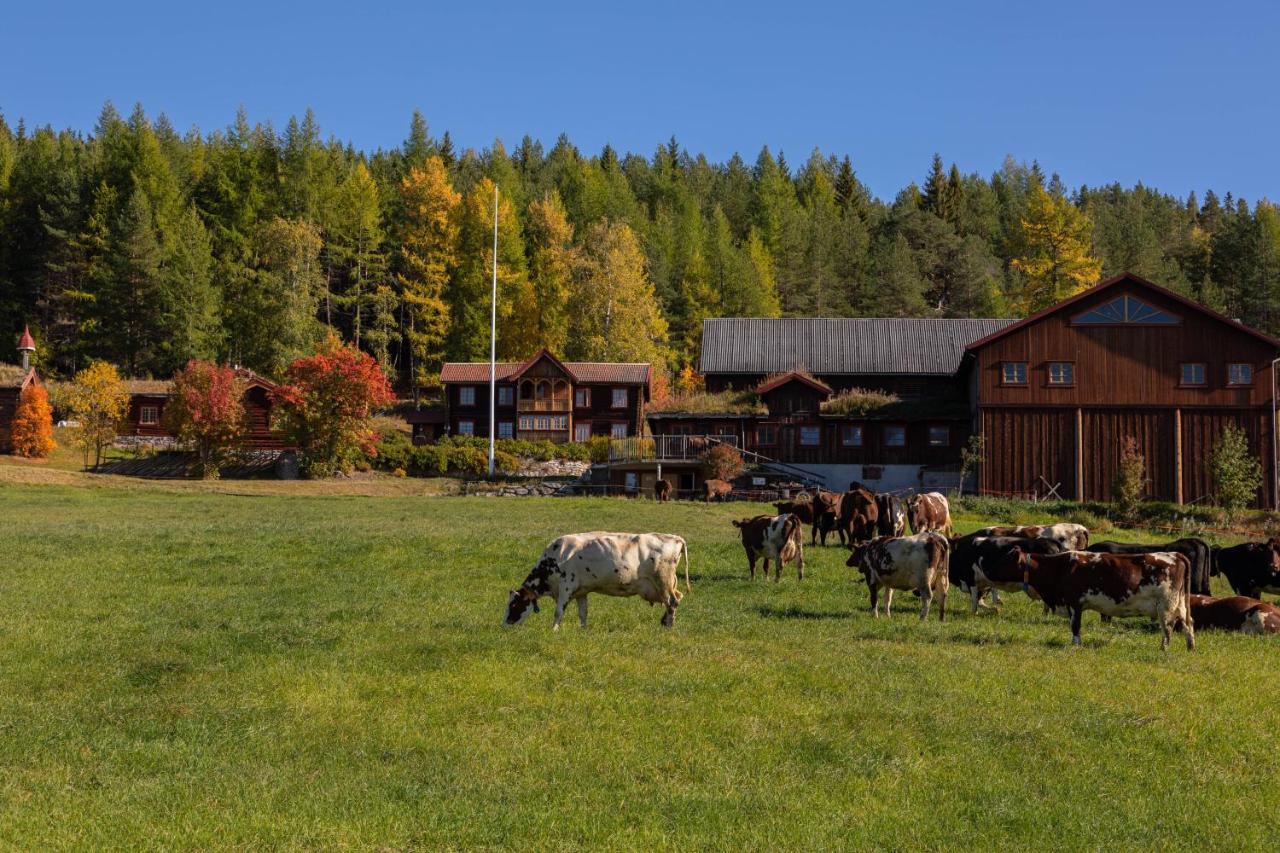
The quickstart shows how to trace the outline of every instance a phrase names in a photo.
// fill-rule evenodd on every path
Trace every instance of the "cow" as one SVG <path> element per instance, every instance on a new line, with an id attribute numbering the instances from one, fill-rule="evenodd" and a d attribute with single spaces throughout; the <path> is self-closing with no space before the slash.
<path id="1" fill-rule="evenodd" d="M 856 543 L 869 541 L 878 536 L 878 522 L 879 514 L 875 494 L 865 489 L 857 489 L 844 494 L 841 503 L 840 527 L 848 535 L 848 542 L 851 546 Z"/>
<path id="2" fill-rule="evenodd" d="M 983 536 L 1014 537 L 1029 539 L 1050 539 L 1057 542 L 1065 550 L 1086 550 L 1089 545 L 1089 530 L 1082 525 L 1071 523 L 1060 523 L 1049 525 L 998 526 L 985 528 L 975 531 L 973 535 Z"/>
<path id="3" fill-rule="evenodd" d="M 1036 591 L 1050 610 L 1064 605 L 1070 613 L 1073 644 L 1079 645 L 1082 613 L 1088 608 L 1107 616 L 1143 615 L 1154 618 L 1162 628 L 1162 651 L 1168 648 L 1172 630 L 1184 632 L 1188 650 L 1194 650 L 1194 623 L 1190 608 L 1190 563 L 1182 553 L 1160 553 L 1125 555 L 1070 551 L 1054 555 L 1036 555 L 1015 546 L 1016 556 L 1022 567 L 1022 582 Z"/>
<path id="4" fill-rule="evenodd" d="M 814 516 L 811 545 L 817 544 L 819 533 L 821 537 L 821 543 L 825 548 L 826 538 L 833 528 L 837 531 L 842 545 L 846 544 L 846 531 L 839 523 L 844 495 L 815 488 L 812 492 L 812 509 Z"/>
<path id="5" fill-rule="evenodd" d="M 656 479 L 654 486 L 654 491 L 655 499 L 659 502 L 667 502 L 671 501 L 672 485 L 667 479 Z"/>
<path id="6" fill-rule="evenodd" d="M 947 497 L 937 492 L 912 495 L 907 502 L 907 516 L 913 533 L 932 531 L 938 531 L 949 537 L 954 534 Z"/>
<path id="7" fill-rule="evenodd" d="M 703 490 L 704 500 L 708 503 L 715 501 L 723 502 L 729 499 L 733 489 L 732 483 L 719 479 L 708 479 L 703 482 Z"/>
<path id="8" fill-rule="evenodd" d="M 666 608 L 660 624 L 671 628 L 682 595 L 678 587 L 678 572 L 681 556 L 684 560 L 686 591 L 690 590 L 688 553 L 685 539 L 675 535 L 659 533 L 634 534 L 626 533 L 590 532 L 562 536 L 550 542 L 518 590 L 510 591 L 504 625 L 512 626 L 522 623 L 531 611 L 538 612 L 538 599 L 546 595 L 555 598 L 556 606 L 553 630 L 558 630 L 567 604 L 576 599 L 581 627 L 587 626 L 587 594 L 593 592 L 620 597 L 639 596 L 651 604 L 662 604 Z"/>
<path id="9" fill-rule="evenodd" d="M 1192 614 L 1196 628 L 1214 628 L 1240 632 L 1249 635 L 1280 634 L 1280 608 L 1260 600 L 1243 596 L 1216 598 L 1209 596 L 1194 594 L 1190 596 Z"/>
<path id="10" fill-rule="evenodd" d="M 879 537 L 867 543 L 855 544 L 845 565 L 858 568 L 864 576 L 869 590 L 873 615 L 879 617 L 878 591 L 880 587 L 886 587 L 885 615 L 890 616 L 894 589 L 914 590 L 922 600 L 920 620 L 926 620 L 933 596 L 938 598 L 939 620 L 945 620 L 946 601 L 949 585 L 948 571 L 950 544 L 947 538 L 936 532 L 926 532 L 910 536 L 897 538 Z"/>
<path id="11" fill-rule="evenodd" d="M 878 513 L 877 529 L 880 536 L 902 537 L 906 534 L 907 522 L 905 509 L 901 500 L 895 495 L 887 493 L 875 495 Z"/>
<path id="12" fill-rule="evenodd" d="M 980 607 L 990 610 L 997 608 L 982 603 L 983 596 L 989 591 L 1015 592 L 1023 589 L 1021 563 L 1021 554 L 1025 552 L 1045 555 L 1061 553 L 1064 549 L 1052 539 L 1028 539 L 1012 537 L 994 537 L 972 534 L 952 540 L 948 571 L 950 584 L 971 595 L 972 613 L 976 615 Z M 999 599 L 993 601 L 998 605 Z"/>
<path id="13" fill-rule="evenodd" d="M 1210 595 L 1210 546 L 1202 540 L 1195 538 L 1182 538 L 1166 544 L 1138 544 L 1111 542 L 1101 542 L 1090 545 L 1086 548 L 1072 550 L 1085 550 L 1098 553 L 1129 554 L 1164 552 L 1182 553 L 1187 557 L 1191 567 L 1191 582 L 1190 587 L 1193 594 Z"/>
<path id="14" fill-rule="evenodd" d="M 1273 539 L 1267 542 L 1254 542 L 1228 547 L 1215 547 L 1211 549 L 1211 575 L 1225 575 L 1234 593 L 1238 595 L 1259 599 L 1262 591 L 1280 595 L 1280 540 Z"/>
<path id="15" fill-rule="evenodd" d="M 771 559 L 775 565 L 775 582 L 779 581 L 784 564 L 797 561 L 799 581 L 804 579 L 804 562 L 801 520 L 793 514 L 784 514 L 776 516 L 762 515 L 731 522 L 739 531 L 748 560 L 751 580 L 755 580 L 757 558 L 764 557 L 763 577 L 768 578 Z"/>

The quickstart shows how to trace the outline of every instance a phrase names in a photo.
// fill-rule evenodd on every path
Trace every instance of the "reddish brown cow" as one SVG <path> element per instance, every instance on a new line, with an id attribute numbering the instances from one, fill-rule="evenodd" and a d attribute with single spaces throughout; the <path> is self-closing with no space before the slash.
<path id="1" fill-rule="evenodd" d="M 846 532 L 839 522 L 842 510 L 843 494 L 816 489 L 812 493 L 813 513 L 814 517 L 811 544 L 817 544 L 818 535 L 821 535 L 821 544 L 825 547 L 826 538 L 831 530 L 835 529 L 839 535 L 842 546 L 846 541 Z"/>
<path id="2" fill-rule="evenodd" d="M 1194 623 L 1190 607 L 1190 563 L 1183 554 L 1171 553 L 1126 555 L 1085 552 L 1066 552 L 1055 555 L 1034 555 L 1015 548 L 1009 553 L 1022 567 L 1023 581 L 1039 594 L 1048 608 L 1066 607 L 1070 613 L 1073 644 L 1079 644 L 1082 612 L 1086 609 L 1094 610 L 1105 616 L 1145 615 L 1154 618 L 1163 630 L 1162 649 L 1167 649 L 1173 629 L 1184 632 L 1188 650 L 1194 650 Z"/>
<path id="3" fill-rule="evenodd" d="M 1243 596 L 1235 596 L 1220 598 L 1192 594 L 1190 598 L 1192 617 L 1197 628 L 1212 628 L 1236 631 L 1249 635 L 1280 634 L 1280 608 L 1260 600 Z"/>
<path id="4" fill-rule="evenodd" d="M 907 515 L 913 532 L 938 531 L 950 537 L 954 534 L 947 498 L 939 492 L 930 492 L 911 496 L 907 502 Z"/>
<path id="5" fill-rule="evenodd" d="M 707 479 L 703 484 L 704 500 L 709 503 L 715 501 L 724 501 L 728 499 L 732 492 L 733 488 L 732 484 L 727 481 L 718 479 Z"/>
<path id="6" fill-rule="evenodd" d="M 657 479 L 654 485 L 654 491 L 655 499 L 659 502 L 667 502 L 671 501 L 672 485 L 667 479 Z"/>
<path id="7" fill-rule="evenodd" d="M 848 536 L 849 544 L 869 541 L 878 535 L 879 510 L 875 494 L 865 489 L 858 489 L 846 493 L 842 498 L 839 526 Z"/>
<path id="8" fill-rule="evenodd" d="M 775 582 L 779 580 L 783 566 L 795 559 L 798 563 L 798 578 L 803 581 L 804 563 L 802 536 L 802 524 L 794 514 L 782 514 L 777 516 L 761 515 L 731 522 L 740 530 L 741 540 L 749 562 L 750 576 L 754 581 L 756 562 L 762 556 L 764 560 L 763 577 L 768 578 L 770 561 L 775 561 Z"/>

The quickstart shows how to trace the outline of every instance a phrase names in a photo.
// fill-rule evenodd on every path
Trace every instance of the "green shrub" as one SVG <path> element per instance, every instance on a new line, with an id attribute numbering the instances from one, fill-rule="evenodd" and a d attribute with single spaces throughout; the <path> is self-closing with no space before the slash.
<path id="1" fill-rule="evenodd" d="M 1112 485 L 1112 496 L 1118 518 L 1132 520 L 1136 517 L 1145 483 L 1145 459 L 1138 451 L 1138 443 L 1132 435 L 1122 438 L 1119 463 Z"/>
<path id="2" fill-rule="evenodd" d="M 825 414 L 836 414 L 850 416 L 861 416 L 901 401 L 897 395 L 873 389 L 851 388 L 839 392 L 829 399 L 821 402 L 821 411 Z"/>
<path id="3" fill-rule="evenodd" d="M 593 436 L 587 444 L 590 462 L 599 463 L 607 462 L 609 458 L 610 438 L 607 436 Z"/>
<path id="4" fill-rule="evenodd" d="M 1247 438 L 1243 430 L 1234 425 L 1228 425 L 1211 453 L 1210 470 L 1214 484 L 1217 502 L 1230 515 L 1236 515 L 1253 501 L 1262 483 L 1262 469 L 1259 460 L 1250 453 Z"/>

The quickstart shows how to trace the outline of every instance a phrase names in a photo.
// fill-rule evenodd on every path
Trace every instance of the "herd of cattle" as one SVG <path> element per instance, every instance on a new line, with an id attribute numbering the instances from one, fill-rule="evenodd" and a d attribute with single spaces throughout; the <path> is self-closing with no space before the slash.
<path id="1" fill-rule="evenodd" d="M 1167 648 L 1173 631 L 1183 632 L 1188 649 L 1193 649 L 1195 627 L 1221 628 L 1251 634 L 1280 634 L 1280 608 L 1259 599 L 1263 593 L 1280 594 L 1280 539 L 1219 548 L 1192 537 L 1161 544 L 1089 543 L 1089 530 L 1078 524 L 984 528 L 966 536 L 955 537 L 947 497 L 937 492 L 913 495 L 904 502 L 895 495 L 875 493 L 855 481 L 844 494 L 816 490 L 802 499 L 775 503 L 777 513 L 732 521 L 745 550 L 751 579 L 755 580 L 757 563 L 763 560 L 763 576 L 780 580 L 784 566 L 795 562 L 799 579 L 804 579 L 804 525 L 810 526 L 810 545 L 825 544 L 832 531 L 851 550 L 846 565 L 858 569 L 867 583 L 873 615 L 879 616 L 881 589 L 888 617 L 895 589 L 919 596 L 923 620 L 935 603 L 941 620 L 945 619 L 947 594 L 953 585 L 968 596 L 972 612 L 998 609 L 1000 593 L 1023 593 L 1042 602 L 1045 610 L 1070 617 L 1073 643 L 1079 644 L 1083 610 L 1095 610 L 1107 621 L 1116 616 L 1147 616 L 1162 628 L 1162 648 Z M 683 558 L 686 591 L 689 587 L 689 559 L 685 539 L 672 534 L 591 533 L 562 536 L 549 544 L 519 589 L 510 592 L 504 624 L 516 625 L 538 609 L 538 599 L 548 595 L 556 600 L 554 628 L 559 628 L 567 604 L 576 600 L 581 624 L 587 626 L 587 593 L 638 597 L 664 607 L 663 625 L 672 626 L 682 595 L 678 587 L 678 567 Z M 1217 599 L 1210 596 L 1210 577 L 1224 575 L 1236 595 Z"/>

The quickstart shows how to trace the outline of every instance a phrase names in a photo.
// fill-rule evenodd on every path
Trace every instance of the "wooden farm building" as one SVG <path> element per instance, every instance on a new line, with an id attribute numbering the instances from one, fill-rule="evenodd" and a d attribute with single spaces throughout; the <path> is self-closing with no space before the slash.
<path id="1" fill-rule="evenodd" d="M 983 436 L 985 461 L 967 485 L 988 494 L 1108 500 L 1123 441 L 1132 436 L 1147 462 L 1147 498 L 1183 502 L 1203 501 L 1211 492 L 1208 457 L 1227 423 L 1241 426 L 1265 472 L 1256 503 L 1276 506 L 1273 362 L 1280 354 L 1280 342 L 1134 275 L 1120 275 L 1025 319 L 713 319 L 705 321 L 700 366 L 711 399 L 726 403 L 719 408 L 647 412 L 652 442 L 619 443 L 613 455 L 610 482 L 624 490 L 645 491 L 660 472 L 681 491 L 697 490 L 701 457 L 709 443 L 732 443 L 750 461 L 842 489 L 855 478 L 884 491 L 957 486 L 962 451 L 974 433 Z"/>
<path id="2" fill-rule="evenodd" d="M 164 424 L 164 408 L 173 394 L 173 383 L 169 380 L 130 379 L 125 381 L 130 397 L 128 412 L 118 431 L 120 435 L 144 438 L 161 439 L 173 437 Z M 245 368 L 236 368 L 236 373 L 246 384 L 243 402 L 248 420 L 248 427 L 243 443 L 249 447 L 268 449 L 283 448 L 286 444 L 284 437 L 272 428 L 272 414 L 273 404 L 270 394 L 277 387 L 275 383 Z"/>
<path id="3" fill-rule="evenodd" d="M 12 448 L 10 435 L 11 425 L 22 391 L 32 384 L 40 384 L 41 381 L 36 370 L 30 363 L 30 355 L 36 350 L 30 331 L 26 328 L 17 340 L 15 350 L 20 356 L 20 364 L 0 363 L 0 452 L 10 452 Z"/>
<path id="4" fill-rule="evenodd" d="M 545 439 L 555 442 L 585 441 L 595 436 L 622 438 L 636 435 L 641 431 L 643 412 L 651 392 L 651 365 L 643 363 L 563 362 L 545 348 L 524 362 L 496 364 L 495 432 L 498 438 Z M 447 411 L 442 415 L 430 411 L 409 416 L 416 442 L 431 440 L 442 434 L 488 436 L 489 424 L 489 388 L 490 366 L 487 362 L 444 364 L 441 373 Z"/>

